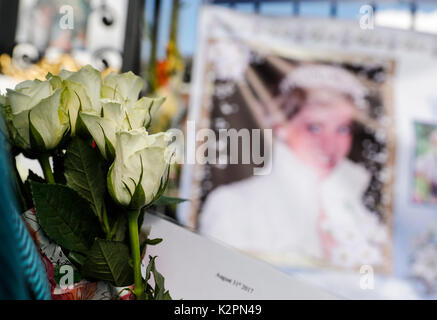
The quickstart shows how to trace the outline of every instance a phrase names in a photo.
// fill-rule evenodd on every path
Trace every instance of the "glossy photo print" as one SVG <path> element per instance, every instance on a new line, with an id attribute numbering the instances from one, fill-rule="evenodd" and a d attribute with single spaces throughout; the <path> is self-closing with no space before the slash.
<path id="1" fill-rule="evenodd" d="M 325 266 L 350 269 L 357 269 L 364 265 L 371 265 L 384 272 L 390 271 L 391 255 L 392 188 L 392 172 L 394 160 L 394 141 L 392 135 L 392 76 L 394 65 L 393 61 L 376 60 L 360 57 L 348 58 L 335 53 L 321 57 L 307 52 L 304 60 L 298 52 L 289 49 L 286 53 L 260 52 L 241 43 L 227 40 L 212 41 L 208 49 L 215 52 L 227 52 L 223 48 L 233 52 L 234 65 L 233 76 L 221 77 L 220 71 L 226 70 L 226 57 L 209 61 L 212 83 L 205 101 L 204 121 L 219 135 L 220 129 L 252 130 L 271 129 L 272 138 L 255 141 L 254 135 L 249 136 L 252 148 L 260 142 L 265 153 L 271 152 L 271 156 L 264 156 L 271 169 L 267 174 L 253 175 L 255 163 L 240 164 L 207 164 L 196 168 L 195 183 L 198 187 L 199 200 L 192 213 L 195 217 L 197 230 L 202 234 L 217 239 L 243 251 L 279 265 L 292 266 Z M 242 134 L 239 141 L 240 158 L 248 151 L 243 141 L 246 135 Z"/>

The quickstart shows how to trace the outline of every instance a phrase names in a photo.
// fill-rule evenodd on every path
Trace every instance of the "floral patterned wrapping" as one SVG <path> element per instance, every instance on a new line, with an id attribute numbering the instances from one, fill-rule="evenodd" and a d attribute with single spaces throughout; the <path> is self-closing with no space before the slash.
<path id="1" fill-rule="evenodd" d="M 51 287 L 52 300 L 109 300 L 114 299 L 129 300 L 133 299 L 132 293 L 124 288 L 116 287 L 105 281 L 91 282 L 81 278 L 80 275 L 75 275 L 73 288 L 62 288 L 58 282 L 59 278 L 59 267 L 67 265 L 74 267 L 62 250 L 60 246 L 49 240 L 38 223 L 35 211 L 32 209 L 25 212 L 22 217 L 27 226 L 32 237 L 37 245 L 40 249 L 41 256 L 46 269 L 47 274 Z"/>

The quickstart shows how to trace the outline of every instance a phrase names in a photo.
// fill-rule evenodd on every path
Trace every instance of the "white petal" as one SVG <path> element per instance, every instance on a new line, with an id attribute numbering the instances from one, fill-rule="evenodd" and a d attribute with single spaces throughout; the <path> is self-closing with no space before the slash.
<path id="1" fill-rule="evenodd" d="M 20 137 L 20 138 L 14 137 L 16 143 L 21 144 L 17 140 L 21 138 L 22 139 L 21 147 L 25 149 L 30 149 L 29 123 L 29 110 L 26 110 L 14 115 L 12 115 L 12 125 L 17 132 L 17 133 Z"/>
<path id="2" fill-rule="evenodd" d="M 117 100 L 123 104 L 128 108 L 134 104 L 137 100 L 140 92 L 143 86 L 143 80 L 131 72 L 124 73 L 118 74 L 112 72 L 104 78 L 104 88 L 102 91 L 102 98 L 106 98 L 113 99 Z"/>
<path id="3" fill-rule="evenodd" d="M 61 104 L 61 88 L 54 93 L 54 94 L 38 103 L 30 112 L 29 117 L 31 123 L 38 132 L 43 140 L 46 148 L 48 150 L 55 148 L 60 142 L 69 126 L 69 119 L 66 107 Z"/>
<path id="4" fill-rule="evenodd" d="M 78 115 L 80 108 L 80 101 L 78 96 L 70 87 L 66 87 L 62 94 L 62 102 L 66 107 L 70 118 L 71 130 L 71 134 L 75 136 Z"/>
<path id="5" fill-rule="evenodd" d="M 106 158 L 107 154 L 106 149 L 105 136 L 115 148 L 116 139 L 115 134 L 117 129 L 115 123 L 108 119 L 103 118 L 93 113 L 85 112 L 81 112 L 80 116 L 88 131 L 91 135 L 96 143 L 102 155 Z"/>
<path id="6" fill-rule="evenodd" d="M 80 108 L 82 111 L 100 113 L 100 105 L 99 103 L 98 108 L 95 109 L 89 96 L 88 97 L 88 92 L 83 85 L 77 82 L 68 79 L 64 81 L 64 85 L 73 93 L 75 94 L 78 99 L 80 103 Z"/>
<path id="7" fill-rule="evenodd" d="M 125 117 L 125 112 L 123 107 L 118 103 L 111 102 L 107 102 L 102 105 L 103 111 L 103 117 L 106 119 L 111 120 L 115 123 L 118 128 L 120 127 L 122 122 Z"/>
<path id="8" fill-rule="evenodd" d="M 101 76 L 100 72 L 89 65 L 82 68 L 77 72 L 71 74 L 68 78 L 68 80 L 81 84 L 84 88 L 91 102 L 92 109 L 99 113 L 100 109 L 100 102 L 101 80 Z M 87 112 L 88 110 L 83 109 Z"/>
<path id="9" fill-rule="evenodd" d="M 30 105 L 31 101 L 31 97 L 28 96 L 17 91 L 7 89 L 7 96 L 9 103 L 10 104 L 12 113 L 15 114 L 21 113 L 21 112 L 26 110 L 30 110 L 32 106 Z"/>
<path id="10" fill-rule="evenodd" d="M 128 116 L 130 124 L 131 124 L 133 129 L 143 127 L 149 124 L 153 115 L 156 111 L 162 104 L 165 100 L 165 98 L 155 98 L 143 97 L 135 103 L 128 112 Z"/>

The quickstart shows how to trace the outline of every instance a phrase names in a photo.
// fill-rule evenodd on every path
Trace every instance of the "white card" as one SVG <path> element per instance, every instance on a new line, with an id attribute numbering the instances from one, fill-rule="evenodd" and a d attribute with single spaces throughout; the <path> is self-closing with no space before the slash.
<path id="1" fill-rule="evenodd" d="M 165 276 L 165 286 L 170 292 L 173 299 L 218 299 L 249 299 L 339 299 L 334 295 L 302 280 L 295 276 L 285 275 L 268 264 L 245 255 L 236 250 L 200 236 L 173 223 L 153 215 L 146 214 L 142 227 L 151 227 L 150 238 L 163 238 L 163 242 L 155 246 L 147 246 L 147 256 L 157 256 L 156 263 L 158 271 Z"/>

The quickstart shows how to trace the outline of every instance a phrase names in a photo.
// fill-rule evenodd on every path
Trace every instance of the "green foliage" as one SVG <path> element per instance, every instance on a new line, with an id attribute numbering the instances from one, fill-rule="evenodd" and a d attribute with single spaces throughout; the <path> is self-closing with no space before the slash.
<path id="1" fill-rule="evenodd" d="M 71 251 L 68 255 L 68 259 L 74 264 L 77 266 L 82 266 L 84 263 L 86 259 L 86 255 L 79 253 L 80 252 Z"/>
<path id="2" fill-rule="evenodd" d="M 161 273 L 157 271 L 155 263 L 156 255 L 155 257 L 149 256 L 149 263 L 146 270 L 146 277 L 144 281 L 146 300 L 172 300 L 168 290 L 166 290 L 164 284 L 165 280 Z M 154 286 L 148 283 L 151 278 L 151 275 L 153 275 L 154 282 Z"/>
<path id="3" fill-rule="evenodd" d="M 154 205 L 159 205 L 163 206 L 172 205 L 176 205 L 189 200 L 186 199 L 174 197 L 171 197 L 163 195 L 161 197 L 157 199 L 154 203 Z"/>
<path id="4" fill-rule="evenodd" d="M 95 238 L 99 236 L 99 226 L 87 201 L 82 198 L 73 190 L 65 186 L 54 184 L 44 184 L 32 181 L 30 183 L 35 207 L 39 223 L 48 236 L 63 248 L 74 251 L 85 253 L 89 250 Z"/>
<path id="5" fill-rule="evenodd" d="M 73 138 L 67 149 L 64 162 L 65 171 L 64 173 L 66 180 L 68 186 L 80 194 L 84 199 L 88 201 L 96 216 L 102 221 L 105 210 L 106 176 L 105 163 L 98 150 L 94 149 L 81 139 L 77 138 Z"/>
<path id="6" fill-rule="evenodd" d="M 145 243 L 149 245 L 156 245 L 162 242 L 164 240 L 160 238 L 156 238 L 154 239 L 147 239 Z"/>
<path id="7" fill-rule="evenodd" d="M 33 181 L 43 183 L 45 182 L 45 180 L 31 170 L 29 170 L 27 179 L 23 185 L 22 184 L 21 192 L 23 197 L 26 204 L 26 210 L 27 208 L 31 208 L 34 206 L 31 191 L 30 182 Z M 17 179 L 21 179 L 17 172 Z"/>
<path id="8" fill-rule="evenodd" d="M 98 239 L 97 238 L 88 254 L 82 269 L 83 276 L 92 279 L 103 280 L 112 282 L 117 286 L 127 286 L 133 283 L 133 271 L 128 262 L 130 257 L 129 249 L 127 245 L 122 242 L 113 241 Z"/>
<path id="9" fill-rule="evenodd" d="M 151 245 L 152 246 L 157 245 L 163 241 L 163 239 L 161 238 L 149 239 L 147 235 L 144 240 L 140 243 L 140 251 L 142 256 L 144 256 L 147 246 L 147 245 Z"/>
<path id="10" fill-rule="evenodd" d="M 112 226 L 111 232 L 109 238 L 115 241 L 124 241 L 127 237 L 126 238 L 127 228 L 127 218 L 126 214 L 121 213 L 116 217 L 114 222 Z"/>

